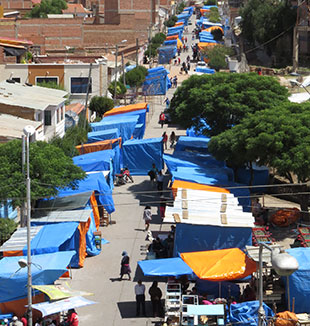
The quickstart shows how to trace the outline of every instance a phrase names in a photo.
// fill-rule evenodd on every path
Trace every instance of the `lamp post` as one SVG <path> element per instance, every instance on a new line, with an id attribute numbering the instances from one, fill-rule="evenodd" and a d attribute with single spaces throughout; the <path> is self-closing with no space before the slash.
<path id="1" fill-rule="evenodd" d="M 276 272 L 279 276 L 288 276 L 295 272 L 298 269 L 299 265 L 296 259 L 292 256 L 282 250 L 278 253 L 275 252 L 273 248 L 264 243 L 259 243 L 259 273 L 258 278 L 259 276 L 259 298 L 258 321 L 258 326 L 262 326 L 265 318 L 265 311 L 263 307 L 263 278 L 262 274 L 263 264 L 263 247 L 271 251 L 271 259 L 272 267 Z"/>
<path id="2" fill-rule="evenodd" d="M 116 102 L 116 98 L 117 82 L 117 62 L 118 52 L 118 48 L 119 44 L 117 43 L 115 46 L 115 73 L 114 90 L 114 102 Z M 126 43 L 127 41 L 128 40 L 123 40 L 119 43 Z"/>
<path id="3" fill-rule="evenodd" d="M 27 164 L 26 171 L 26 187 L 27 209 L 27 265 L 27 286 L 28 308 L 28 326 L 32 326 L 32 285 L 31 262 L 31 249 L 30 232 L 31 210 L 31 191 L 29 169 L 29 146 L 30 138 L 35 132 L 35 128 L 29 125 L 24 127 L 23 131 L 26 137 L 26 166 Z"/>

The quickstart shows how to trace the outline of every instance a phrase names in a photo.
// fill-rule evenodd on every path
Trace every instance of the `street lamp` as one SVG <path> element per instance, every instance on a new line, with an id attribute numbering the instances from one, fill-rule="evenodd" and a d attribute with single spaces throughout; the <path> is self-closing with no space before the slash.
<path id="1" fill-rule="evenodd" d="M 264 243 L 259 243 L 259 298 L 258 321 L 258 326 L 262 326 L 265 316 L 265 312 L 263 306 L 263 277 L 262 273 L 263 263 L 263 247 L 264 247 L 271 251 L 271 259 L 272 267 L 278 275 L 283 276 L 288 276 L 295 272 L 299 268 L 299 264 L 295 258 L 284 251 L 280 249 L 280 252 L 276 252 L 273 248 Z"/>
<path id="2" fill-rule="evenodd" d="M 115 73 L 114 90 L 114 102 L 116 101 L 116 97 L 117 83 L 117 65 L 118 49 L 118 44 L 119 46 L 118 42 L 115 47 L 116 47 L 115 50 Z M 125 43 L 128 41 L 125 39 L 120 42 L 121 43 Z"/>
<path id="3" fill-rule="evenodd" d="M 32 285 L 31 262 L 31 245 L 30 232 L 31 210 L 31 189 L 30 185 L 29 166 L 29 146 L 30 138 L 35 132 L 35 128 L 29 125 L 24 127 L 23 131 L 26 137 L 26 162 L 27 166 L 26 173 L 26 186 L 27 208 L 27 277 L 27 284 L 28 306 L 28 325 L 32 326 Z"/>

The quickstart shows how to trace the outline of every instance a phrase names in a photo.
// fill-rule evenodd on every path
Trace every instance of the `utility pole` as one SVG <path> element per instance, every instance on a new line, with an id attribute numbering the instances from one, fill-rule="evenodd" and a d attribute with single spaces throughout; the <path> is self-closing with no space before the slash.
<path id="1" fill-rule="evenodd" d="M 114 103 L 116 102 L 116 98 L 117 82 L 117 65 L 118 49 L 118 44 L 116 44 L 115 57 L 115 75 L 114 90 Z"/>
<path id="2" fill-rule="evenodd" d="M 123 83 L 126 88 L 126 80 L 125 76 L 124 63 L 124 54 L 122 51 L 122 67 L 123 79 Z M 125 106 L 126 104 L 126 94 L 125 92 L 124 96 Z"/>
<path id="3" fill-rule="evenodd" d="M 136 38 L 136 68 L 138 65 L 138 54 L 139 44 L 139 40 L 140 39 Z"/>
<path id="4" fill-rule="evenodd" d="M 299 8 L 302 3 L 301 4 L 299 0 L 297 2 L 297 8 L 296 23 L 294 27 L 293 34 L 293 72 L 296 72 L 298 68 L 299 47 Z"/>
<path id="5" fill-rule="evenodd" d="M 89 70 L 88 80 L 86 96 L 85 103 L 85 107 L 84 109 L 85 113 L 84 128 L 86 127 L 86 120 L 88 120 L 87 114 L 87 110 L 89 94 L 91 79 L 92 63 L 90 63 Z"/>
<path id="6" fill-rule="evenodd" d="M 26 154 L 26 136 L 24 135 L 22 135 L 22 173 L 25 177 L 25 172 Z M 20 219 L 21 225 L 22 227 L 26 226 L 25 215 L 25 200 L 23 199 L 21 206 L 20 215 Z"/>

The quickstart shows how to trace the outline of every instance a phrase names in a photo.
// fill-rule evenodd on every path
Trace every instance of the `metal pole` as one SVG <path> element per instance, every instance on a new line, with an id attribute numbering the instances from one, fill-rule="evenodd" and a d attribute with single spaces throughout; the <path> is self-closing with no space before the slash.
<path id="1" fill-rule="evenodd" d="M 136 38 L 136 68 L 138 65 L 138 54 L 139 44 L 139 40 L 140 39 Z"/>
<path id="2" fill-rule="evenodd" d="M 116 98 L 117 82 L 117 64 L 118 48 L 118 44 L 116 44 L 115 57 L 115 75 L 114 90 L 114 102 L 116 102 Z"/>
<path id="3" fill-rule="evenodd" d="M 263 246 L 260 242 L 259 247 L 259 289 L 259 300 L 258 319 L 258 326 L 262 326 L 263 325 L 263 321 L 265 316 L 265 312 L 263 306 L 263 277 L 262 273 L 263 263 L 262 256 L 263 250 Z"/>
<path id="4" fill-rule="evenodd" d="M 123 82 L 124 86 L 126 87 L 126 80 L 124 66 L 124 54 L 122 51 L 122 66 Z M 124 95 L 124 101 L 126 106 L 126 91 Z"/>
<path id="5" fill-rule="evenodd" d="M 25 172 L 26 154 L 26 147 L 25 149 L 26 144 L 26 140 L 25 135 L 22 135 L 22 172 L 23 176 L 25 176 Z M 21 225 L 23 228 L 26 224 L 25 215 L 26 208 L 25 210 L 25 201 L 23 198 L 23 202 L 22 202 L 20 214 L 21 214 L 20 219 Z"/>
<path id="6" fill-rule="evenodd" d="M 28 325 L 30 326 L 34 325 L 32 323 L 32 284 L 31 263 L 31 250 L 30 231 L 31 209 L 31 192 L 29 170 L 29 139 L 30 135 L 28 134 L 26 138 L 27 168 L 27 180 L 26 178 L 27 193 L 26 198 L 27 196 L 27 260 L 28 288 Z"/>

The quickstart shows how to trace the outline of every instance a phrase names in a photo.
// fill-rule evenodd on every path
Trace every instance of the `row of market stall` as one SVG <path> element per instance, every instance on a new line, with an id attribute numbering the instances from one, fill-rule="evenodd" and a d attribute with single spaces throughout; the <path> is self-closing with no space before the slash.
<path id="1" fill-rule="evenodd" d="M 258 315 L 258 301 L 244 301 L 244 296 L 241 303 L 242 282 L 249 282 L 252 275 L 256 275 L 257 267 L 257 260 L 249 252 L 254 250 L 252 246 L 252 229 L 254 225 L 254 219 L 251 213 L 250 190 L 247 186 L 249 182 L 249 171 L 244 169 L 237 172 L 246 183 L 238 184 L 233 181 L 234 172 L 222 162 L 218 161 L 208 153 L 208 145 L 209 139 L 205 137 L 197 137 L 195 130 L 187 130 L 188 136 L 180 137 L 175 148 L 173 155 L 164 154 L 165 163 L 171 176 L 173 199 L 173 204 L 166 207 L 164 223 L 171 223 L 176 225 L 174 238 L 174 258 L 147 260 L 137 262 L 145 276 L 175 277 L 180 280 L 185 275 L 194 282 L 199 295 L 208 298 L 226 298 L 233 297 L 238 303 L 231 305 L 225 321 L 218 316 L 222 323 L 242 323 L 246 325 L 257 325 Z M 295 248 L 287 251 L 298 260 L 300 269 L 283 281 L 288 285 L 284 290 L 288 307 L 292 307 L 292 302 L 295 302 L 295 313 L 310 313 L 310 306 L 304 302 L 310 290 L 310 285 L 307 279 L 310 267 L 310 253 L 309 248 Z M 173 300 L 166 307 L 166 318 L 171 317 L 181 325 L 189 325 L 195 321 L 199 315 L 206 315 L 214 313 L 207 307 L 201 307 L 194 298 L 191 305 L 199 305 L 188 313 L 189 306 L 185 302 L 184 296 L 177 299 L 175 295 Z M 256 169 L 254 173 L 254 184 L 261 185 L 268 184 L 268 169 Z M 271 318 L 275 313 L 265 304 L 265 310 L 267 318 Z M 167 293 L 166 299 L 169 303 L 171 294 Z M 263 297 L 268 301 L 268 294 Z"/>

